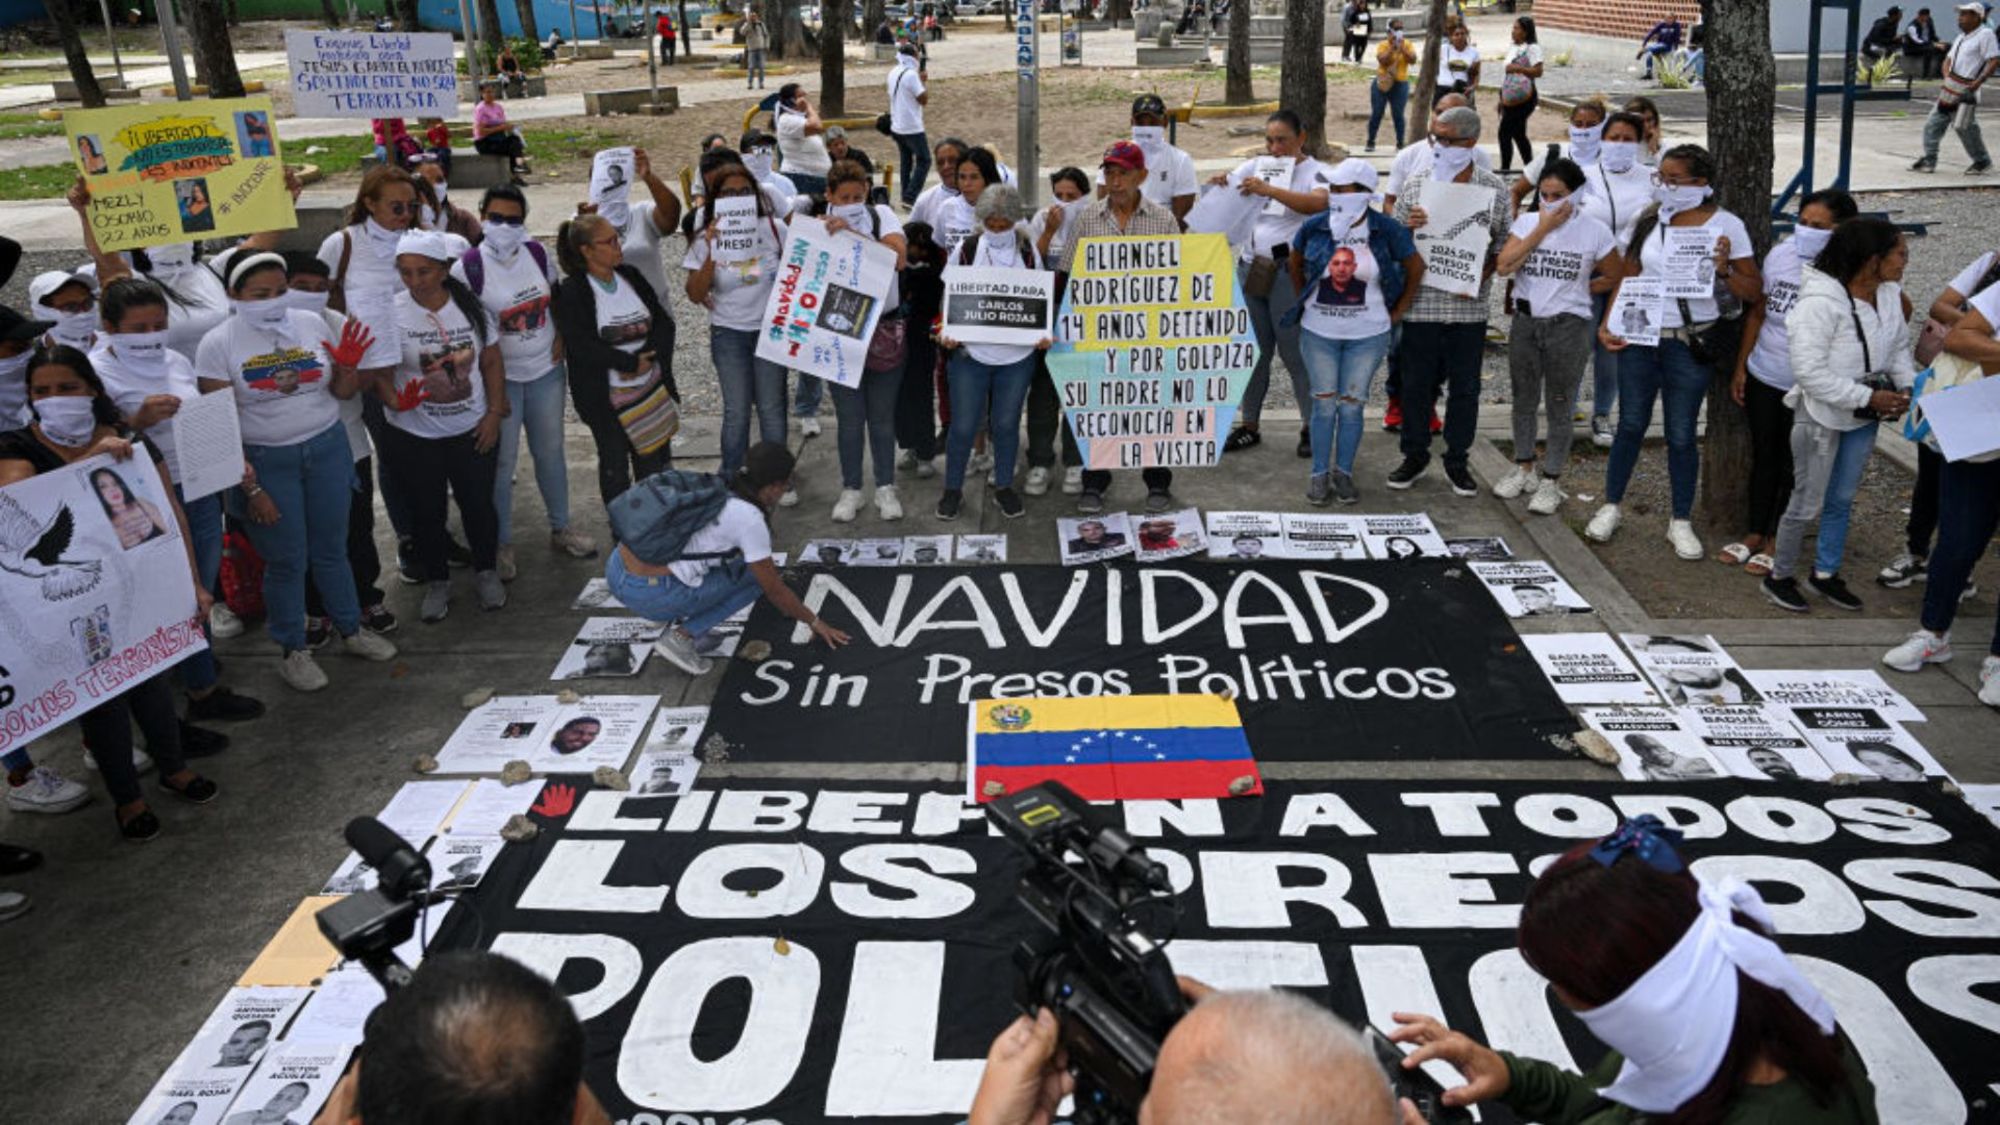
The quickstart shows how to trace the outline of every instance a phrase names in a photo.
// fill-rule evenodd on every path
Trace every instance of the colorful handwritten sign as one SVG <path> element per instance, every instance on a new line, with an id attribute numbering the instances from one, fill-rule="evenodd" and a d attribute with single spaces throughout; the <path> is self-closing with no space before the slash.
<path id="1" fill-rule="evenodd" d="M 284 174 L 269 98 L 259 97 L 69 111 L 64 114 L 65 129 L 78 167 L 91 193 L 89 220 L 100 247 L 106 251 L 126 250 L 200 238 L 234 236 L 296 227 L 296 219 Z"/>

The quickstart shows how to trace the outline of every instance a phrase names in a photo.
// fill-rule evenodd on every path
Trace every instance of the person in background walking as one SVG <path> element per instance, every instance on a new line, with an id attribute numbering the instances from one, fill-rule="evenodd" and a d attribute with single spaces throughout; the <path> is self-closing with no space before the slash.
<path id="1" fill-rule="evenodd" d="M 1984 7 L 1978 3 L 1960 4 L 1957 16 L 1960 33 L 1951 45 L 1943 66 L 1944 82 L 1923 127 L 1923 154 L 1911 167 L 1915 172 L 1934 172 L 1941 140 L 1947 129 L 1954 131 L 1972 160 L 1966 174 L 1982 174 L 1993 167 L 1976 117 L 1980 91 L 2000 62 L 2000 41 L 1996 41 L 1995 31 L 1984 23 Z"/>
<path id="2" fill-rule="evenodd" d="M 1396 18 L 1389 21 L 1389 36 L 1376 50 L 1377 70 L 1370 88 L 1370 114 L 1366 143 L 1367 151 L 1375 151 L 1377 137 L 1385 110 L 1389 113 L 1393 124 L 1398 148 L 1404 146 L 1406 126 L 1405 113 L 1410 90 L 1409 70 L 1419 57 L 1416 48 L 1405 37 L 1402 19 Z"/>
<path id="3" fill-rule="evenodd" d="M 751 7 L 740 29 L 740 42 L 745 46 L 746 88 L 763 89 L 765 78 L 765 58 L 770 45 L 770 32 L 764 22 L 759 8 Z"/>
<path id="4" fill-rule="evenodd" d="M 1683 26 L 1677 16 L 1670 16 L 1657 22 L 1644 38 L 1634 60 L 1643 59 L 1645 63 L 1644 79 L 1651 81 L 1654 77 L 1656 60 L 1664 56 L 1669 56 L 1680 47 L 1683 34 Z"/>
<path id="5" fill-rule="evenodd" d="M 673 65 L 675 61 L 677 33 L 672 16 L 663 10 L 659 15 L 656 25 L 656 32 L 659 38 L 659 54 L 662 62 L 666 65 Z"/>
<path id="6" fill-rule="evenodd" d="M 1539 103 L 1537 81 L 1543 74 L 1544 60 L 1533 17 L 1521 16 L 1516 19 L 1511 29 L 1512 43 L 1505 53 L 1506 59 L 1500 93 L 1501 115 L 1499 138 L 1501 170 L 1503 174 L 1511 169 L 1513 151 L 1517 145 L 1524 166 L 1534 157 L 1528 135 L 1528 125 Z"/>
<path id="7" fill-rule="evenodd" d="M 1342 13 L 1343 42 L 1341 60 L 1359 65 L 1363 63 L 1371 33 L 1372 17 L 1369 0 L 1349 0 Z"/>
<path id="8" fill-rule="evenodd" d="M 1793 486 L 1792 452 L 1793 412 L 1784 399 L 1794 384 L 1790 355 L 1788 317 L 1801 292 L 1802 268 L 1817 258 L 1838 225 L 1856 216 L 1858 210 L 1851 196 L 1837 189 L 1826 189 L 1804 198 L 1793 235 L 1769 251 L 1763 266 L 1765 297 L 1746 309 L 1742 342 L 1732 380 L 1732 398 L 1746 410 L 1750 430 L 1752 460 L 1748 492 L 1747 530 L 1740 540 L 1723 548 L 1716 558 L 1727 565 L 1742 566 L 1749 575 L 1763 577 L 1772 571 L 1771 547 Z"/>
<path id="9" fill-rule="evenodd" d="M 901 196 L 906 212 L 913 208 L 930 170 L 931 156 L 925 128 L 924 110 L 928 100 L 925 72 L 919 60 L 917 46 L 905 42 L 897 50 L 896 62 L 887 79 L 890 96 L 890 132 L 897 146 L 900 160 Z"/>
<path id="10" fill-rule="evenodd" d="M 1761 583 L 1767 598 L 1784 610 L 1804 613 L 1809 607 L 1794 576 L 1808 524 L 1818 520 L 1815 554 L 1803 585 L 1838 608 L 1859 612 L 1864 606 L 1840 577 L 1853 500 L 1874 444 L 1879 421 L 1897 419 L 1908 409 L 1914 372 L 1908 334 L 1908 311 L 1900 283 L 1909 258 L 1906 242 L 1894 223 L 1868 216 L 1841 223 L 1813 262 L 1803 266 L 1798 298 L 1787 319 L 1795 334 L 1788 347 L 1795 385 L 1784 398 L 1796 411 L 1790 442 L 1797 483 L 1778 527 L 1771 572 Z"/>
<path id="11" fill-rule="evenodd" d="M 1903 39 L 1903 49 L 1916 78 L 1929 79 L 1939 77 L 1947 48 L 1941 41 L 1929 8 L 1920 8 L 1906 30 Z"/>

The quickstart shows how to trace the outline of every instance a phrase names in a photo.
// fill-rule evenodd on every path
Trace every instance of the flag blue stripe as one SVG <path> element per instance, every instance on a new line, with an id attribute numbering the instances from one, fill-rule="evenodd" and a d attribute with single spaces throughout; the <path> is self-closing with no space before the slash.
<path id="1" fill-rule="evenodd" d="M 979 764 L 995 766 L 1054 766 L 1078 764 L 1251 760 L 1251 751 L 1241 728 L 1210 727 L 1206 728 L 1152 728 L 1135 731 L 1084 731 L 993 733 L 976 735 L 976 748 Z"/>

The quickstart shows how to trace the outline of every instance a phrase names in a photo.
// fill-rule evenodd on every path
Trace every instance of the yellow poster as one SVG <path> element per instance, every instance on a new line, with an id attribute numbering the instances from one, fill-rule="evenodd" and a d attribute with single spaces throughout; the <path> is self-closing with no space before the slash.
<path id="1" fill-rule="evenodd" d="M 91 194 L 90 222 L 101 249 L 111 252 L 198 239 L 244 235 L 296 227 L 293 204 L 285 185 L 279 144 L 268 97 L 255 97 L 67 111 L 63 116 L 67 138 Z"/>

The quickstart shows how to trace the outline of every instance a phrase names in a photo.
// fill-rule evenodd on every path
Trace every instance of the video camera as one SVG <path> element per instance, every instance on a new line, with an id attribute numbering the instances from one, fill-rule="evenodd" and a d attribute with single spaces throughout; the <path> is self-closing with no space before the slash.
<path id="1" fill-rule="evenodd" d="M 433 903 L 450 899 L 452 893 L 431 891 L 432 870 L 427 859 L 399 835 L 370 816 L 351 819 L 343 835 L 352 848 L 378 875 L 376 888 L 352 894 L 316 913 L 318 930 L 346 959 L 360 962 L 388 992 L 408 984 L 412 971 L 394 952 L 414 935 L 421 911 Z"/>

